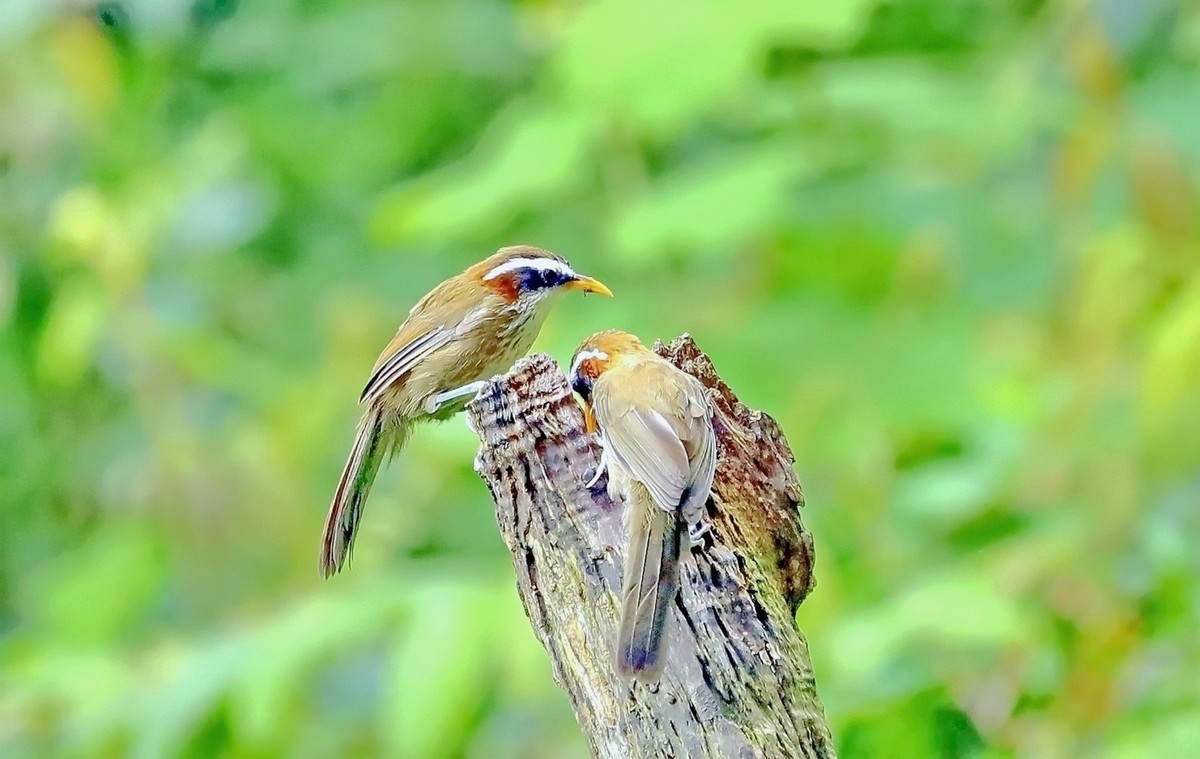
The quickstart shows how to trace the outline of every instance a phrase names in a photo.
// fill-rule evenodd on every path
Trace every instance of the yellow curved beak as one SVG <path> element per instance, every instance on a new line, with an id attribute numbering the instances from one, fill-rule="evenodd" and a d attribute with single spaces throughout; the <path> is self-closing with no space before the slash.
<path id="1" fill-rule="evenodd" d="M 586 276 L 582 276 L 577 279 L 571 280 L 564 285 L 564 289 L 575 290 L 587 293 L 593 293 L 612 298 L 613 294 L 609 288 L 597 280 Z"/>

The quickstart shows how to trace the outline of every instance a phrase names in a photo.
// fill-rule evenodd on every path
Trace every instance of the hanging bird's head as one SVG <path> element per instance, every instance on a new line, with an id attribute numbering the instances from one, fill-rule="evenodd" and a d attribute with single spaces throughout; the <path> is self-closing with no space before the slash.
<path id="1" fill-rule="evenodd" d="M 582 342 L 573 355 L 568 378 L 572 388 L 584 403 L 589 432 L 594 430 L 594 420 L 591 416 L 590 409 L 593 388 L 597 380 L 614 365 L 634 357 L 652 354 L 634 335 L 618 330 L 607 330 L 594 334 Z"/>

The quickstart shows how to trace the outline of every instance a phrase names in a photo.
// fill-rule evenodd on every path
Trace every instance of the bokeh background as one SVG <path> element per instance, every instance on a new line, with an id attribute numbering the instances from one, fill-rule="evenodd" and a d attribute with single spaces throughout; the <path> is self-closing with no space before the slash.
<path id="1" fill-rule="evenodd" d="M 470 470 L 476 442 L 460 421 L 424 430 L 375 487 L 352 572 L 320 583 L 314 565 L 323 514 L 350 441 L 358 393 L 377 352 L 421 293 L 503 244 L 526 241 L 555 249 L 617 291 L 616 300 L 566 298 L 536 346 L 564 360 L 586 333 L 616 325 L 651 339 L 691 331 L 745 401 L 778 417 L 796 453 L 818 551 L 817 589 L 799 612 L 841 757 L 1185 757 L 1200 751 L 1200 2 L 1161 0 L 663 0 L 143 0 L 101 4 L 0 0 L 0 753 L 2 757 L 585 758 L 587 750 L 520 609 L 486 490 Z"/>

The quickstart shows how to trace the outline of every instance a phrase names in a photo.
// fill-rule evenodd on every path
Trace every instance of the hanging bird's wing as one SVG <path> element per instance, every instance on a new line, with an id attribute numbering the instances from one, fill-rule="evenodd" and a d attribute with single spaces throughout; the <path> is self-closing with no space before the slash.
<path id="1" fill-rule="evenodd" d="M 671 511 L 690 505 L 692 498 L 699 498 L 701 507 L 711 488 L 715 469 L 716 449 L 711 420 L 711 407 L 702 384 L 664 361 L 640 363 L 627 370 L 613 369 L 597 382 L 593 394 L 593 411 L 605 443 L 606 450 L 630 477 L 644 484 L 659 507 Z"/>
<path id="2" fill-rule="evenodd" d="M 672 512 L 678 508 L 687 486 L 690 468 L 686 451 L 682 442 L 667 419 L 655 409 L 638 407 L 613 401 L 605 389 L 613 385 L 598 383 L 593 393 L 593 407 L 597 424 L 603 437 L 606 455 L 630 477 L 644 485 L 659 508 Z"/>
<path id="3" fill-rule="evenodd" d="M 689 523 L 698 524 L 703 515 L 706 502 L 712 490 L 715 477 L 717 458 L 716 436 L 713 426 L 713 408 L 705 388 L 699 381 L 689 376 L 691 381 L 685 391 L 687 402 L 685 414 L 681 419 L 684 427 L 681 431 L 689 459 L 688 489 L 681 505 L 681 511 Z"/>

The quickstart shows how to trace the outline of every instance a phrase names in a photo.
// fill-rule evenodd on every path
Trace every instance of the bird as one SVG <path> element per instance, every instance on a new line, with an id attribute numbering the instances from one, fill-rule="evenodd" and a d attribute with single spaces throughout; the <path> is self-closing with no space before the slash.
<path id="1" fill-rule="evenodd" d="M 665 661 L 667 612 L 679 589 L 678 566 L 685 529 L 691 546 L 697 546 L 710 528 L 704 510 L 714 483 L 717 459 L 712 400 L 702 383 L 645 347 L 633 334 L 609 329 L 586 338 L 573 355 L 569 375 L 570 386 L 582 402 L 587 430 L 596 432 L 601 448 L 600 462 L 587 487 L 592 488 L 607 471 L 610 498 L 624 501 L 628 538 L 621 590 L 621 610 L 616 643 L 616 668 L 620 675 L 649 684 L 659 681 Z"/>
<path id="2" fill-rule="evenodd" d="M 384 458 L 401 450 L 415 425 L 425 421 L 445 419 L 464 409 L 482 388 L 486 378 L 505 371 L 529 349 L 545 321 L 550 305 L 564 292 L 575 291 L 612 297 L 612 292 L 600 281 L 577 273 L 563 257 L 538 247 L 518 245 L 500 248 L 494 254 L 440 284 L 418 301 L 377 359 L 358 401 L 363 408 L 350 452 L 332 498 L 324 528 L 319 558 L 319 572 L 326 579 L 341 570 L 350 556 L 367 497 Z"/>

